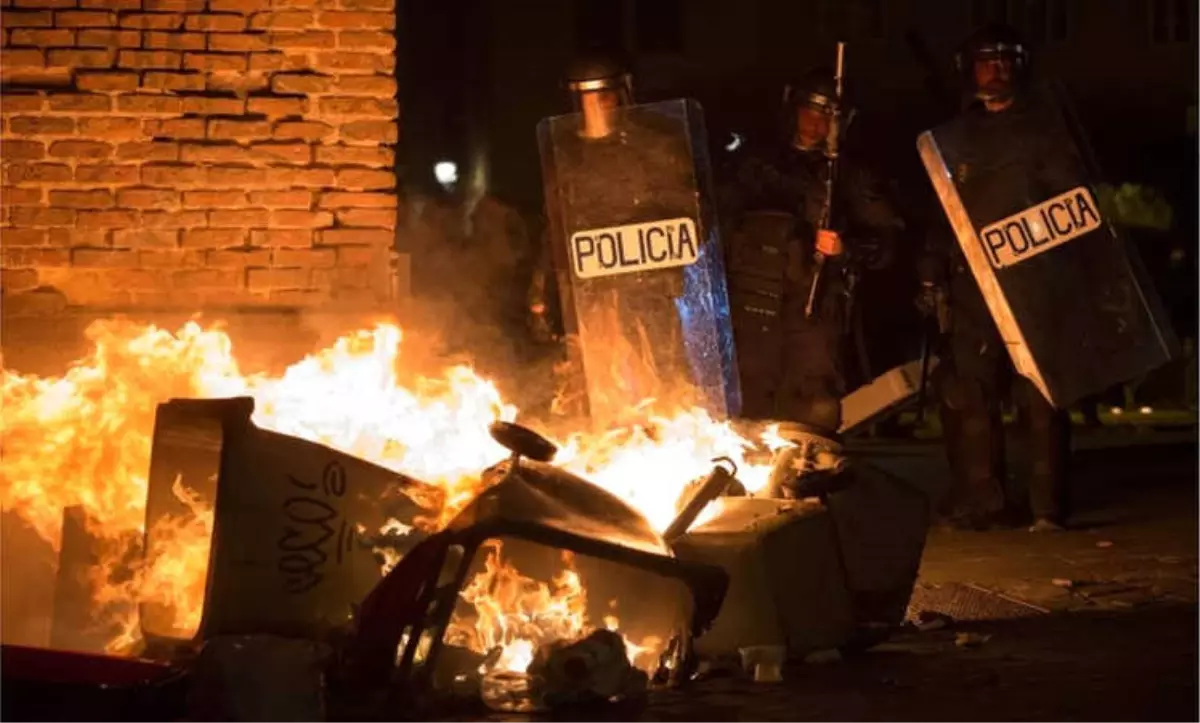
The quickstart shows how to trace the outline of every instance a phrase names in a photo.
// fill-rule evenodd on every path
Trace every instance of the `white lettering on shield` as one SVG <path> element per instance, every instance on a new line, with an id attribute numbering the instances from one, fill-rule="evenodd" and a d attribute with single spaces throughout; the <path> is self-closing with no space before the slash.
<path id="1" fill-rule="evenodd" d="M 677 218 L 638 224 L 581 231 L 572 234 L 570 241 L 570 253 L 573 270 L 576 277 L 583 279 L 690 265 L 698 260 L 698 240 L 695 222 L 689 218 Z"/>
<path id="2" fill-rule="evenodd" d="M 1081 186 L 987 226 L 979 236 L 993 268 L 1000 269 L 1012 266 L 1099 228 L 1101 223 L 1098 207 L 1088 188 Z"/>

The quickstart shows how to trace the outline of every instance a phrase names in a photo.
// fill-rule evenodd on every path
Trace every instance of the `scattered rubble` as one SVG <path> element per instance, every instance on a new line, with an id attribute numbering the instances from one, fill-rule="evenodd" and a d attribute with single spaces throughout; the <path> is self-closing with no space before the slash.
<path id="1" fill-rule="evenodd" d="M 981 646 L 989 641 L 993 637 L 989 634 L 985 634 L 968 632 L 961 632 L 956 635 L 955 640 L 955 646 L 963 648 L 973 648 Z"/>

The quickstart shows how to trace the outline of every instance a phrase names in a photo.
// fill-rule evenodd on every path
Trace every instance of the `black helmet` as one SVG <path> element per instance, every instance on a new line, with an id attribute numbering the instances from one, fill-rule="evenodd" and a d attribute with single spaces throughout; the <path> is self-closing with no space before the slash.
<path id="1" fill-rule="evenodd" d="M 797 112 L 800 107 L 808 107 L 831 116 L 840 110 L 833 73 L 827 68 L 818 68 L 810 71 L 793 83 L 786 84 L 783 91 L 781 129 L 785 141 L 804 150 L 818 150 L 817 146 L 809 147 L 796 144 Z"/>
<path id="2" fill-rule="evenodd" d="M 1010 26 L 1000 23 L 992 23 L 976 31 L 966 40 L 955 54 L 955 64 L 966 85 L 976 97 L 983 99 L 984 91 L 976 87 L 974 72 L 975 61 L 982 59 L 1004 58 L 1010 61 L 1013 72 L 1013 91 L 1024 83 L 1030 62 L 1029 48 L 1021 36 Z"/>
<path id="3" fill-rule="evenodd" d="M 577 58 L 568 67 L 566 74 L 566 86 L 576 98 L 583 93 L 610 90 L 618 91 L 623 103 L 632 103 L 632 76 L 625 64 L 613 57 L 605 55 L 590 55 Z"/>

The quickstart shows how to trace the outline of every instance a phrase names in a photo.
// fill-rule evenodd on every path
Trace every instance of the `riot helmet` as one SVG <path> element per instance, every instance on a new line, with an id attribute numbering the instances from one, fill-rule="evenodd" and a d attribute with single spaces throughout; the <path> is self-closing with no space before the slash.
<path id="1" fill-rule="evenodd" d="M 784 86 L 782 129 L 785 142 L 802 151 L 828 151 L 835 115 L 840 111 L 833 74 L 827 69 L 821 68 L 809 72 L 795 83 L 788 84 Z"/>
<path id="2" fill-rule="evenodd" d="M 622 62 L 610 56 L 591 55 L 578 58 L 569 65 L 566 75 L 566 85 L 571 94 L 574 110 L 583 115 L 583 135 L 598 139 L 606 136 L 612 131 L 613 118 L 618 107 L 629 105 L 633 102 L 632 76 Z"/>
<path id="3" fill-rule="evenodd" d="M 956 66 L 966 86 L 972 95 L 990 109 L 1007 107 L 1025 81 L 1030 61 L 1029 47 L 1017 32 L 1007 25 L 996 23 L 984 27 L 972 34 L 955 55 Z"/>

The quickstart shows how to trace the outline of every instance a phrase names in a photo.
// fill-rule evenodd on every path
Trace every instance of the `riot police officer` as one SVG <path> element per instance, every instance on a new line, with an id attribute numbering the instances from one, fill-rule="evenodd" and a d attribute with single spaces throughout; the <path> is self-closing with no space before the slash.
<path id="1" fill-rule="evenodd" d="M 548 225 L 539 270 L 534 279 L 529 299 L 532 324 L 545 335 L 551 327 L 552 297 L 558 297 L 574 373 L 585 372 L 587 390 L 586 403 L 593 420 L 603 425 L 644 399 L 653 398 L 664 404 L 687 404 L 686 361 L 674 351 L 683 348 L 676 301 L 682 295 L 682 276 L 668 269 L 610 277 L 576 278 L 569 270 L 567 239 L 573 231 L 630 224 L 680 216 L 677 210 L 695 204 L 692 159 L 684 131 L 667 127 L 671 119 L 621 111 L 633 102 L 632 76 L 621 61 L 604 55 L 578 58 L 568 69 L 565 81 L 580 122 L 550 124 L 551 137 L 541 141 L 553 148 L 551 164 L 544 163 Z M 576 384 L 574 396 L 582 396 Z"/>
<path id="2" fill-rule="evenodd" d="M 1014 523 L 1027 513 L 1005 493 L 1005 448 L 1001 400 L 1011 394 L 1028 434 L 1030 462 L 1029 501 L 1034 520 L 1033 531 L 1060 530 L 1067 516 L 1067 469 L 1070 423 L 1066 410 L 1056 410 L 1027 379 L 1017 375 L 979 287 L 948 228 L 931 229 L 927 250 L 918 267 L 924 290 L 918 304 L 931 315 L 940 302 L 943 312 L 939 318 L 948 319 L 941 364 L 935 374 L 945 443 L 953 477 L 953 487 L 942 514 L 952 526 L 978 529 Z M 977 115 L 980 122 L 1003 121 L 1002 115 L 1019 111 L 1029 74 L 1030 54 L 1018 33 L 1003 25 L 992 25 L 975 32 L 956 55 L 956 64 L 970 93 L 964 113 Z M 963 168 L 957 171 L 968 175 L 971 169 Z"/>
<path id="3" fill-rule="evenodd" d="M 841 398 L 846 391 L 843 344 L 855 273 L 886 265 L 903 224 L 874 176 L 854 156 L 841 153 L 832 186 L 826 184 L 831 167 L 827 153 L 838 102 L 831 72 L 819 68 L 785 90 L 780 137 L 768 147 L 747 154 L 722 192 L 721 222 L 726 228 L 727 272 L 745 418 L 794 422 L 834 435 L 841 424 Z M 808 301 L 818 272 L 818 253 L 824 263 L 814 305 Z M 833 215 L 822 224 L 827 199 Z"/>

